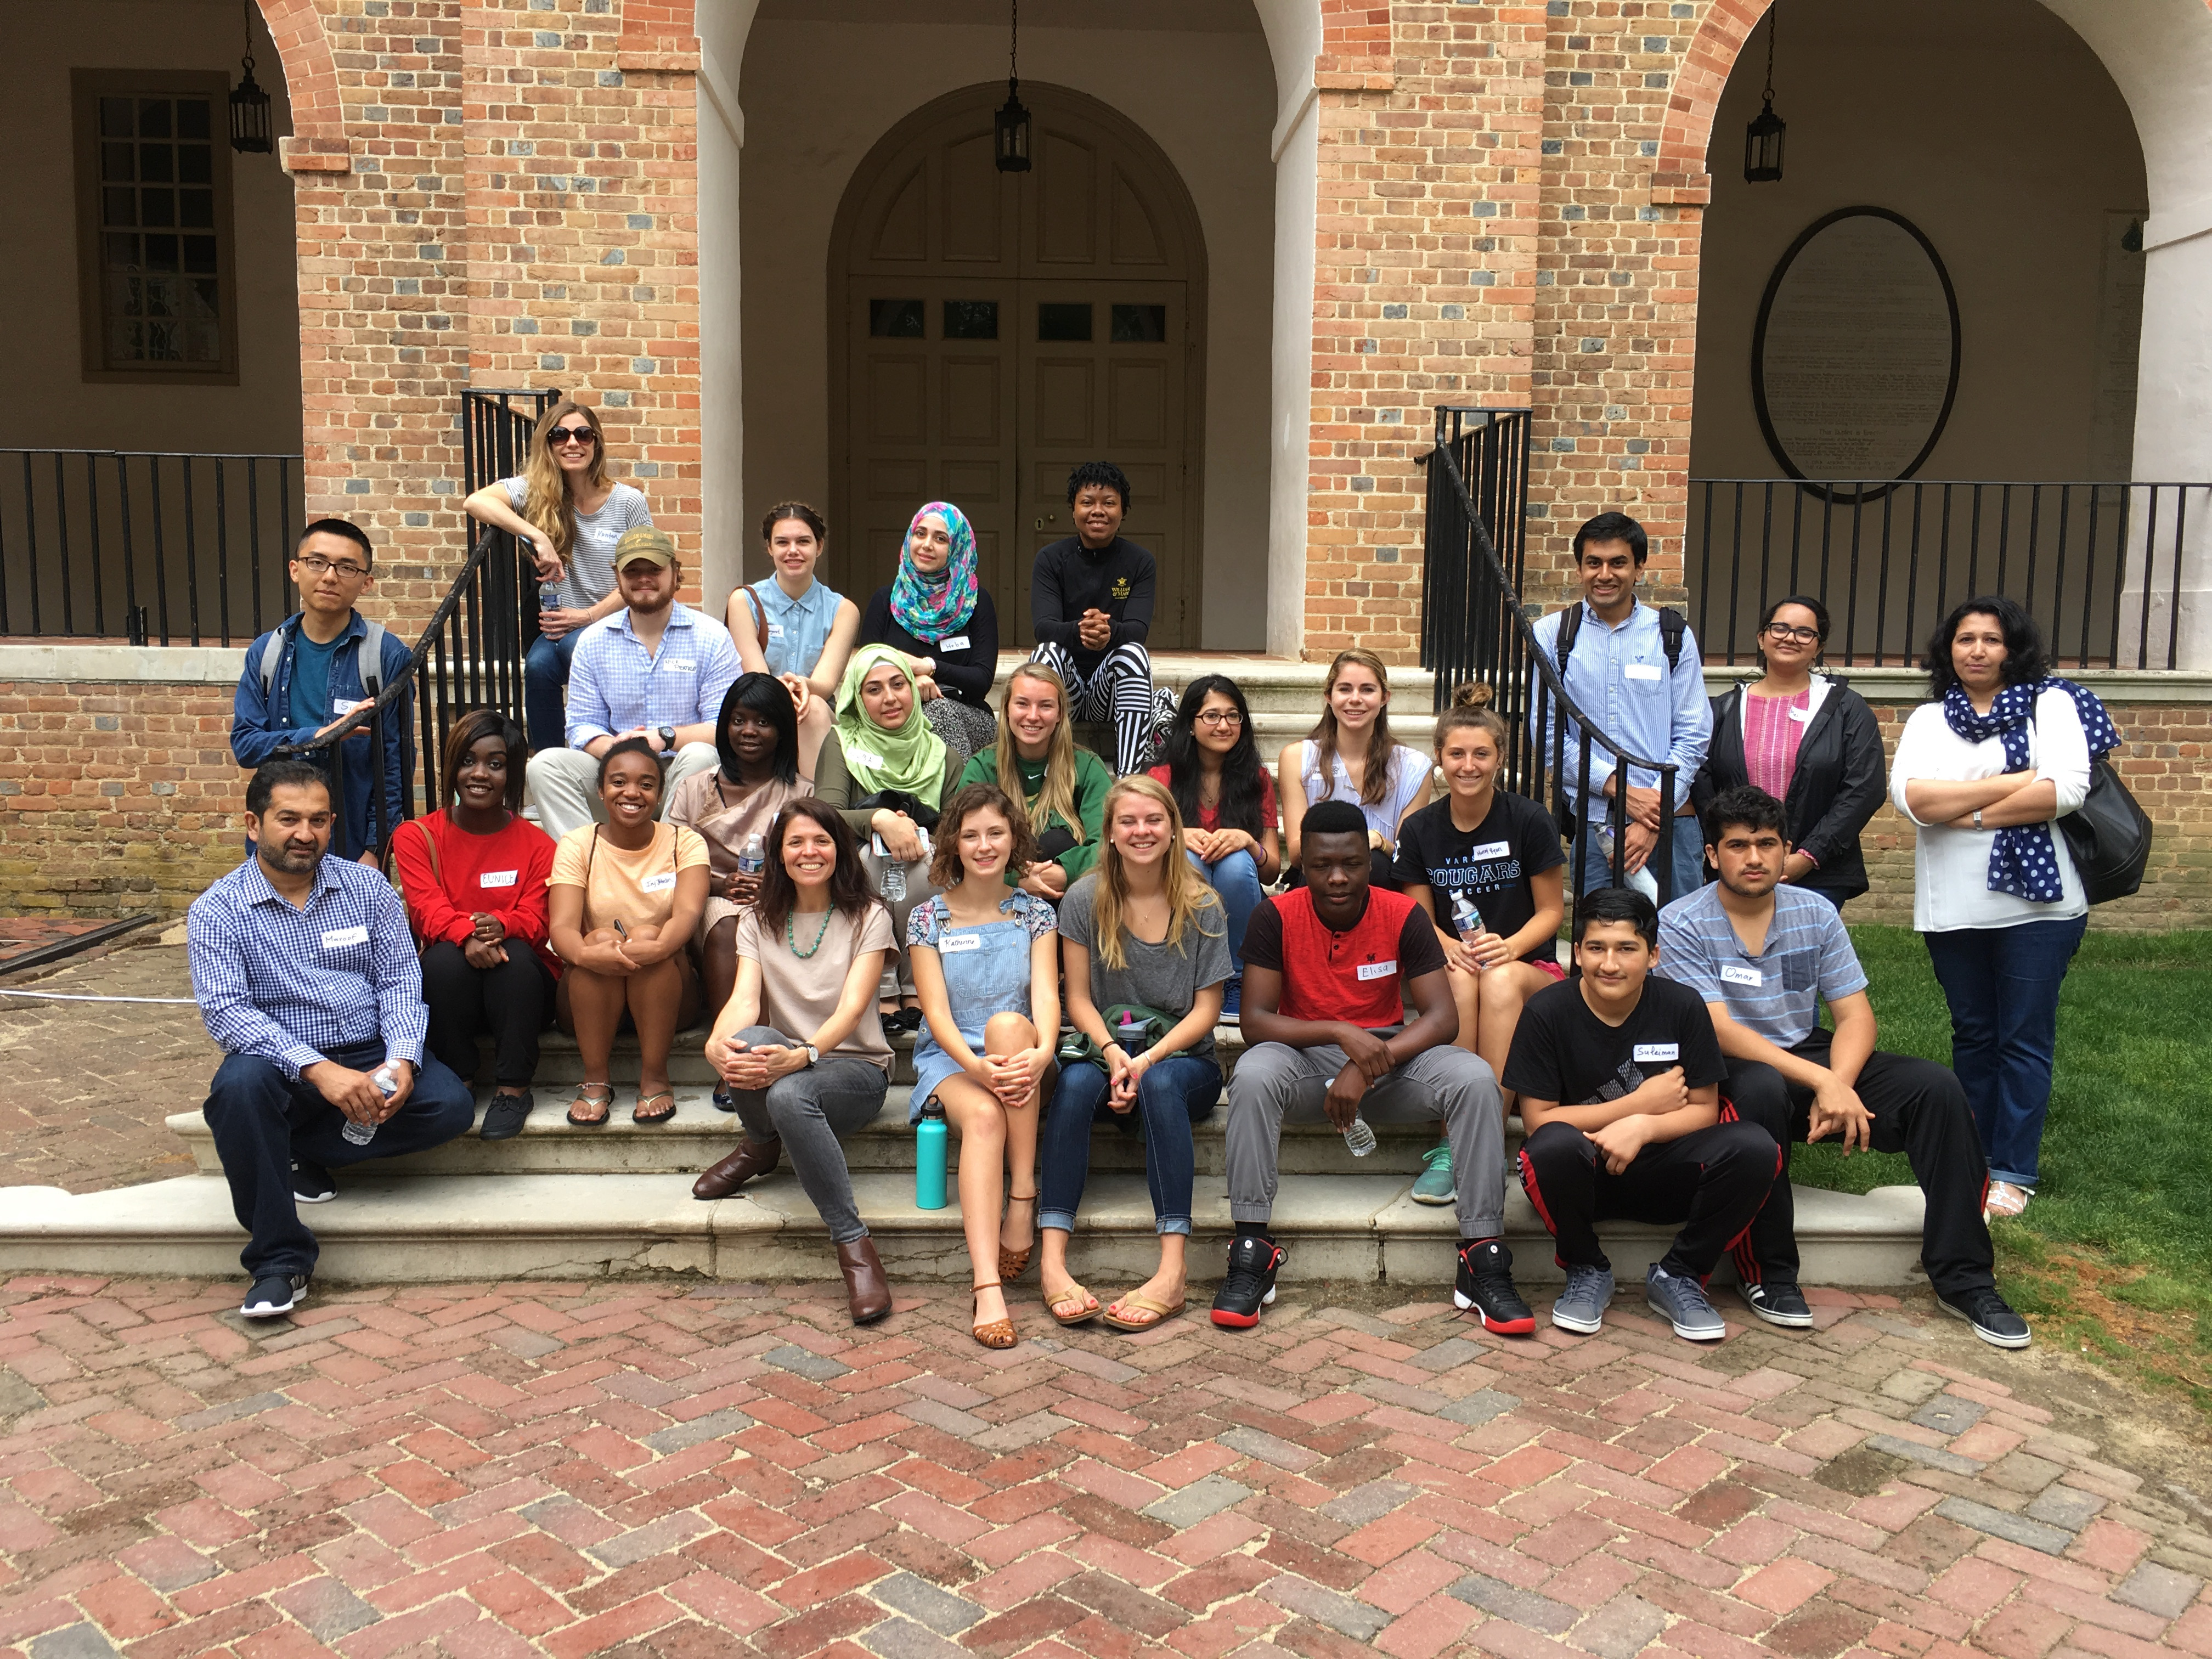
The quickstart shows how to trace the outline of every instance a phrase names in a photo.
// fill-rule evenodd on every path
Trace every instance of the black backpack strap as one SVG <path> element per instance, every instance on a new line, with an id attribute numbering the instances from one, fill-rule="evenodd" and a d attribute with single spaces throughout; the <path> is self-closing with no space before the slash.
<path id="1" fill-rule="evenodd" d="M 1560 623 L 1555 641 L 1555 665 L 1563 681 L 1583 618 L 1583 603 L 1578 599 L 1560 613 Z"/>
<path id="2" fill-rule="evenodd" d="M 1686 619 L 1683 612 L 1673 607 L 1658 607 L 1658 617 L 1663 647 L 1670 672 L 1678 668 L 1686 632 Z"/>

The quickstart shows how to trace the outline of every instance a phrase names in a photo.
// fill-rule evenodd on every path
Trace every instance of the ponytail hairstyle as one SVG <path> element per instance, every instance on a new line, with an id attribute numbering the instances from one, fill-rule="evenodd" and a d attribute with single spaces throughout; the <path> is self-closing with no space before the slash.
<path id="1" fill-rule="evenodd" d="M 1479 729 L 1491 735 L 1503 758 L 1508 740 L 1508 729 L 1504 720 L 1490 708 L 1493 696 L 1492 689 L 1485 683 L 1473 682 L 1461 685 L 1454 691 L 1449 707 L 1436 719 L 1435 749 L 1440 757 L 1447 733 L 1459 729 Z"/>
<path id="2" fill-rule="evenodd" d="M 1076 805 L 1076 759 L 1070 698 L 1065 683 L 1052 667 L 1030 660 L 1013 670 L 999 710 L 995 750 L 996 778 L 999 787 L 1014 801 L 1024 803 L 1032 830 L 1036 831 L 1055 816 L 1081 845 L 1087 837 Z M 1048 746 L 1045 777 L 1035 801 L 1029 802 L 1019 769 L 1019 751 L 1010 722 L 1012 684 L 1024 679 L 1050 686 L 1058 700 L 1059 715 Z"/>
<path id="3" fill-rule="evenodd" d="M 571 415 L 582 414 L 597 436 L 587 477 L 594 490 L 607 488 L 605 441 L 597 410 L 572 398 L 562 398 L 542 417 L 535 429 L 523 474 L 526 494 L 521 516 L 547 537 L 564 567 L 571 567 L 576 532 L 574 501 L 570 489 L 570 475 L 560 467 L 550 442 L 552 429 Z"/>
<path id="4" fill-rule="evenodd" d="M 1378 805 L 1389 796 L 1395 765 L 1395 745 L 1388 720 L 1389 682 L 1386 665 L 1376 654 L 1363 648 L 1354 647 L 1340 652 L 1331 663 L 1324 684 L 1324 704 L 1321 718 L 1307 738 L 1316 744 L 1316 762 L 1322 800 L 1334 797 L 1334 765 L 1340 745 L 1339 725 L 1333 707 L 1327 702 L 1328 692 L 1346 666 L 1363 666 L 1374 675 L 1386 699 L 1372 722 L 1359 798 L 1364 805 Z"/>
<path id="5" fill-rule="evenodd" d="M 1218 936 L 1198 919 L 1210 910 L 1226 933 L 1225 910 L 1214 890 L 1197 873 L 1182 853 L 1182 821 L 1171 793 L 1156 780 L 1140 774 L 1118 779 L 1106 794 L 1093 915 L 1096 954 L 1107 969 L 1120 971 L 1128 964 L 1121 917 L 1128 899 L 1128 885 L 1121 856 L 1110 835 L 1116 803 L 1130 794 L 1141 795 L 1164 807 L 1168 818 L 1167 844 L 1163 854 L 1163 881 L 1170 914 L 1164 943 L 1187 956 L 1184 931 L 1189 926 L 1207 937 Z"/>
<path id="6" fill-rule="evenodd" d="M 1198 714 L 1210 696 L 1218 693 L 1232 702 L 1241 720 L 1239 740 L 1223 756 L 1217 821 L 1222 828 L 1242 830 L 1258 838 L 1262 832 L 1261 819 L 1262 768 L 1246 696 L 1234 679 L 1221 674 L 1206 674 L 1194 680 L 1186 689 L 1168 734 L 1164 758 L 1170 775 L 1170 789 L 1186 823 L 1196 824 L 1200 814 L 1200 791 L 1202 770 L 1195 731 Z"/>

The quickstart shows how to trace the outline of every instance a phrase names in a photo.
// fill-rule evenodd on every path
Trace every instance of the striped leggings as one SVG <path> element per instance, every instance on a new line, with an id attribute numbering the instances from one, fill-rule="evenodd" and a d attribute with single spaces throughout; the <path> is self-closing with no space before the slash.
<path id="1" fill-rule="evenodd" d="M 1142 644 L 1132 641 L 1112 648 L 1086 677 L 1079 668 L 1073 653 L 1057 642 L 1047 641 L 1036 647 L 1031 659 L 1055 671 L 1069 688 L 1072 719 L 1095 722 L 1111 718 L 1115 730 L 1116 775 L 1127 776 L 1144 770 L 1149 763 L 1154 709 L 1154 694 L 1148 653 Z"/>

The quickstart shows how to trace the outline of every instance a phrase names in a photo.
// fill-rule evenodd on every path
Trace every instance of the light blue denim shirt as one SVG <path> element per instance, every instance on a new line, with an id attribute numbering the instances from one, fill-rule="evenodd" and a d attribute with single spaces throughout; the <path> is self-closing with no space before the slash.
<path id="1" fill-rule="evenodd" d="M 1618 628 L 1606 623 L 1583 600 L 1583 613 L 1565 676 L 1568 694 L 1605 735 L 1632 753 L 1675 763 L 1674 800 L 1677 810 L 1687 802 L 1691 781 L 1703 763 L 1711 737 L 1711 710 L 1705 690 L 1700 650 L 1693 632 L 1686 627 L 1677 667 L 1668 670 L 1657 610 L 1639 601 Z M 1533 633 L 1545 661 L 1556 663 L 1557 640 L 1564 611 L 1545 617 L 1534 625 Z M 1611 755 L 1594 746 L 1587 793 L 1600 796 L 1614 768 Z M 1578 732 L 1571 720 L 1565 736 L 1564 770 L 1571 786 L 1579 769 Z M 1659 775 L 1649 768 L 1631 768 L 1631 786 L 1656 788 Z M 1547 720 L 1544 755 L 1548 764 L 1552 749 L 1555 710 Z"/>
<path id="2" fill-rule="evenodd" d="M 768 624 L 763 653 L 770 673 L 808 676 L 814 671 L 831 632 L 842 597 L 817 579 L 799 599 L 789 599 L 773 576 L 750 585 Z"/>

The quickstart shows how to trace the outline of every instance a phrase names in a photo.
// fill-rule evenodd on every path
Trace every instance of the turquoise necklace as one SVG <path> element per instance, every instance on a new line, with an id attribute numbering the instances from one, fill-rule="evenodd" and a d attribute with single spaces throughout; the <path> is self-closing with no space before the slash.
<path id="1" fill-rule="evenodd" d="M 810 959 L 817 953 L 822 946 L 830 919 L 835 913 L 835 906 L 823 912 L 823 919 L 815 940 L 810 948 L 801 951 L 796 945 L 793 925 L 793 917 L 795 912 L 787 914 L 785 930 L 787 947 L 794 957 L 801 961 Z"/>

